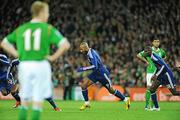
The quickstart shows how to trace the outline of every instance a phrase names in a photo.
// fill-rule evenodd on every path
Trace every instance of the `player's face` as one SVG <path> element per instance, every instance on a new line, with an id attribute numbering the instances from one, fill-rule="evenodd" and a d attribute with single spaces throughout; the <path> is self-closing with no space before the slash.
<path id="1" fill-rule="evenodd" d="M 160 44 L 160 41 L 158 40 L 154 40 L 152 44 L 153 44 L 154 47 L 158 48 Z"/>

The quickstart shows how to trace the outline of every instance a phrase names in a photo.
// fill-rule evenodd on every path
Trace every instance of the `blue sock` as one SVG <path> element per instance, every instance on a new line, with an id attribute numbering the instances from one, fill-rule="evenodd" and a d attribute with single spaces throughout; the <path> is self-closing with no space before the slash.
<path id="1" fill-rule="evenodd" d="M 16 101 L 20 102 L 20 95 L 19 97 L 18 92 L 14 92 L 16 93 L 11 93 L 11 94 L 15 99 Z"/>
<path id="2" fill-rule="evenodd" d="M 158 101 L 157 102 L 157 97 L 156 93 L 152 93 L 151 96 L 151 98 L 154 104 L 155 108 L 159 108 Z"/>
<path id="3" fill-rule="evenodd" d="M 122 94 L 120 94 L 122 93 L 117 90 L 115 90 L 114 95 L 122 100 L 126 99 L 124 98 L 126 97 Z"/>
<path id="4" fill-rule="evenodd" d="M 51 97 L 46 99 L 53 107 L 53 108 L 57 108 L 57 107 L 53 99 Z"/>
<path id="5" fill-rule="evenodd" d="M 82 94 L 83 96 L 85 101 L 86 101 L 90 100 L 88 98 L 88 90 L 86 89 L 84 90 L 82 90 Z"/>

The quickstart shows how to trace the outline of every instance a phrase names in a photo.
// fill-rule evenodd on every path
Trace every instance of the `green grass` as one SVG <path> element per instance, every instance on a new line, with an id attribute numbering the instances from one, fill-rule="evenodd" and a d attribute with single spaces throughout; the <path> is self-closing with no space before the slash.
<path id="1" fill-rule="evenodd" d="M 81 101 L 56 101 L 59 107 L 60 107 L 64 110 L 61 112 L 57 112 L 53 111 L 49 103 L 45 102 L 44 107 L 44 109 L 42 115 L 42 120 L 180 120 L 180 102 L 160 102 L 161 109 L 162 110 L 158 112 L 156 111 L 144 111 L 144 102 L 132 102 L 131 104 L 131 108 L 128 112 L 124 110 L 124 105 L 123 103 L 115 102 L 91 102 L 91 108 L 85 111 L 79 111 L 79 107 L 81 106 L 83 102 Z M 0 101 L 0 120 L 17 120 L 18 113 L 18 109 L 17 109 L 12 108 L 14 101 Z"/>

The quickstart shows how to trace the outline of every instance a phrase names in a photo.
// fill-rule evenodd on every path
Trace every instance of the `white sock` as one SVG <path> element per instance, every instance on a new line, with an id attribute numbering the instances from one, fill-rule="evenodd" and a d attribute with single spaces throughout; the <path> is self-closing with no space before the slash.
<path id="1" fill-rule="evenodd" d="M 85 101 L 85 105 L 89 105 L 89 101 Z"/>
<path id="2" fill-rule="evenodd" d="M 124 101 L 125 103 L 128 99 L 129 98 L 125 97 Z"/>

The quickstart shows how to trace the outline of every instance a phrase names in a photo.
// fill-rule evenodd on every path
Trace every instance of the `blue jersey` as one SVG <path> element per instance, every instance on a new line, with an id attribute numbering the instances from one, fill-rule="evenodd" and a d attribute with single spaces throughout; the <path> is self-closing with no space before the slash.
<path id="1" fill-rule="evenodd" d="M 7 56 L 0 54 L 0 67 L 1 65 L 0 70 L 0 80 L 2 81 L 7 79 L 8 78 L 7 73 L 10 66 L 10 62 L 7 57 Z"/>
<path id="2" fill-rule="evenodd" d="M 99 82 L 108 89 L 110 89 L 111 85 L 110 74 L 106 67 L 105 66 L 102 62 L 102 61 L 99 55 L 94 49 L 90 48 L 87 54 L 89 63 L 92 65 L 88 67 L 83 67 L 83 70 L 93 70 L 91 74 L 88 75 L 88 78 L 95 83 L 98 81 Z"/>
<path id="3" fill-rule="evenodd" d="M 170 67 L 166 64 L 164 60 L 156 54 L 152 53 L 151 58 L 155 65 L 157 69 L 156 74 L 158 77 L 161 73 L 162 74 L 167 71 L 168 72 L 172 71 Z"/>
<path id="4" fill-rule="evenodd" d="M 157 68 L 156 74 L 157 78 L 157 80 L 158 80 L 160 81 L 162 85 L 167 85 L 168 88 L 170 88 L 174 89 L 175 85 L 176 87 L 176 82 L 174 78 L 173 73 L 171 69 L 165 62 L 162 58 L 157 55 L 153 53 L 151 56 L 151 58 Z"/>
<path id="5" fill-rule="evenodd" d="M 101 59 L 99 55 L 94 49 L 90 48 L 87 55 L 88 56 L 88 60 L 90 64 L 91 64 L 94 69 L 95 70 L 99 69 L 103 67 L 104 67 L 104 66 Z"/>
<path id="6" fill-rule="evenodd" d="M 0 66 L 1 64 L 0 71 L 0 91 L 2 88 L 6 88 L 9 92 L 10 91 L 12 87 L 15 83 L 14 84 L 13 76 L 11 72 L 11 69 L 15 66 L 19 64 L 19 60 L 17 59 L 16 59 L 11 62 L 10 61 L 5 55 L 0 54 Z"/>

